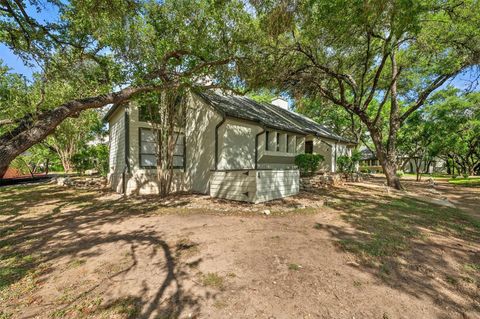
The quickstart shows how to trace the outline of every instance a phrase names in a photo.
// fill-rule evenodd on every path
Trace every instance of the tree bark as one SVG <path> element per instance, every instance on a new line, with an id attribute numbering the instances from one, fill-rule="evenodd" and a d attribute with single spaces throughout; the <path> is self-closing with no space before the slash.
<path id="1" fill-rule="evenodd" d="M 50 159 L 47 158 L 45 164 L 45 175 L 48 175 L 49 171 L 49 165 Z"/>
<path id="2" fill-rule="evenodd" d="M 389 187 L 393 187 L 400 190 L 403 189 L 401 185 L 400 178 L 396 175 L 397 165 L 395 158 L 393 162 L 388 155 L 384 145 L 382 144 L 380 132 L 375 129 L 369 131 L 370 132 L 372 139 L 375 145 L 377 157 L 379 161 L 387 180 L 387 184 Z"/>
<path id="3" fill-rule="evenodd" d="M 0 136 L 0 176 L 4 175 L 10 163 L 19 155 L 41 141 L 47 136 L 54 131 L 59 124 L 68 117 L 72 117 L 84 110 L 94 108 L 99 108 L 109 104 L 117 104 L 122 102 L 139 93 L 156 90 L 160 88 L 159 86 L 145 86 L 141 87 L 128 87 L 119 91 L 93 97 L 74 100 L 63 104 L 53 109 L 40 114 L 35 119 L 25 118 L 15 129 Z"/>

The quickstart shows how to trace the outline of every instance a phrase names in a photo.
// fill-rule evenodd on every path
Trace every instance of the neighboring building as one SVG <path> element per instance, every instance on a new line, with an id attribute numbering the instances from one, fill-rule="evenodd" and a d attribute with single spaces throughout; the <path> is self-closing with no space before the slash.
<path id="1" fill-rule="evenodd" d="M 2 177 L 1 175 L 1 178 L 6 179 L 13 178 L 17 178 L 25 176 L 24 174 L 23 174 L 17 169 L 11 167 L 10 166 Z"/>
<path id="2" fill-rule="evenodd" d="M 311 152 L 323 154 L 326 161 L 321 169 L 331 172 L 335 171 L 336 156 L 349 153 L 352 142 L 332 133 L 317 123 L 303 116 L 288 110 L 284 104 L 280 106 L 264 103 L 259 103 L 243 96 L 223 95 L 210 91 L 205 93 L 190 93 L 187 100 L 185 114 L 185 126 L 177 129 L 178 138 L 174 156 L 174 168 L 173 191 L 187 191 L 208 194 L 212 196 L 255 203 L 297 194 L 299 190 L 299 173 L 294 163 L 295 156 L 305 152 Z M 128 105 L 118 105 L 111 108 L 104 118 L 110 123 L 110 137 L 109 182 L 112 188 L 119 192 L 127 194 L 145 194 L 158 193 L 158 186 L 156 182 L 156 157 L 154 151 L 156 147 L 153 129 L 150 123 L 143 121 L 139 109 L 133 102 Z M 285 103 L 277 99 L 276 104 Z"/>
<path id="3" fill-rule="evenodd" d="M 427 162 L 418 158 L 409 158 L 405 156 L 399 155 L 397 158 L 400 167 L 402 165 L 402 170 L 406 173 L 417 174 L 417 165 L 421 173 L 430 174 L 445 171 L 445 161 L 437 157 L 433 158 L 431 161 Z M 367 170 L 373 173 L 380 173 L 384 171 L 376 156 L 373 152 L 368 149 L 362 149 L 361 152 L 361 157 L 360 166 L 362 171 Z"/>

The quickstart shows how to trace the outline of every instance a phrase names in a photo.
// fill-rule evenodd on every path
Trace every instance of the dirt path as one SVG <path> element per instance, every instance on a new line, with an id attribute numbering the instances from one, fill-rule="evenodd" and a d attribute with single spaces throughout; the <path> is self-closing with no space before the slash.
<path id="1" fill-rule="evenodd" d="M 447 238 L 431 232 L 428 239 L 412 244 L 408 265 L 387 267 L 383 270 L 360 263 L 358 256 L 344 251 L 342 243 L 359 237 L 364 230 L 344 216 L 344 211 L 328 204 L 335 196 L 339 202 L 343 196 L 357 196 L 362 188 L 317 195 L 304 194 L 292 199 L 254 208 L 250 205 L 215 201 L 202 197 L 183 196 L 161 203 L 146 199 L 125 202 L 114 195 L 62 189 L 46 185 L 43 196 L 34 196 L 33 192 L 15 190 L 0 197 L 2 233 L 9 246 L 31 258 L 36 265 L 35 271 L 19 274 L 20 278 L 0 293 L 0 314 L 14 318 L 232 318 L 480 318 L 480 312 L 470 285 L 480 285 L 475 276 L 468 287 L 455 276 L 460 265 L 480 263 L 480 245 L 457 238 Z M 266 216 L 257 212 L 268 208 L 273 215 Z M 317 206 L 320 201 L 326 201 L 328 206 Z M 1 253 L 6 254 L 5 241 Z"/>

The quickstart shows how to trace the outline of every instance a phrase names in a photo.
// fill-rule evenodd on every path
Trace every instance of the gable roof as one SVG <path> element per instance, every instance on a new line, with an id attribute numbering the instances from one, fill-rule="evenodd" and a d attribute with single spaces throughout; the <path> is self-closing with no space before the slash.
<path id="1" fill-rule="evenodd" d="M 245 120 L 257 122 L 269 127 L 276 129 L 283 130 L 305 134 L 301 127 L 285 118 L 276 114 L 268 107 L 268 104 L 254 101 L 253 100 L 243 96 L 229 95 L 222 95 L 210 91 L 197 94 L 201 97 L 217 111 L 226 116 L 232 117 Z"/>
<path id="2" fill-rule="evenodd" d="M 361 156 L 360 154 L 362 160 L 376 159 L 376 155 L 370 150 L 367 148 L 365 148 L 361 150 L 360 151 Z"/>
<path id="3" fill-rule="evenodd" d="M 353 142 L 338 135 L 307 117 L 272 104 L 257 102 L 247 97 L 234 95 L 223 95 L 210 91 L 197 93 L 201 97 L 215 109 L 222 114 L 232 117 L 257 122 L 271 128 L 295 132 L 303 134 L 310 134 L 329 139 L 346 143 L 353 144 Z"/>

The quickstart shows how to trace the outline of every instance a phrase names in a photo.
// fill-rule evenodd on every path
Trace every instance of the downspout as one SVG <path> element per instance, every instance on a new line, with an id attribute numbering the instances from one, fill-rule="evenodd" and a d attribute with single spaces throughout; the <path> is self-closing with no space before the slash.
<path id="1" fill-rule="evenodd" d="M 127 184 L 126 180 L 127 176 L 130 172 L 130 167 L 129 158 L 130 152 L 129 139 L 130 141 L 129 126 L 130 122 L 129 107 L 125 106 L 124 126 L 125 134 L 125 146 L 124 144 L 125 150 L 125 164 L 124 169 L 122 175 L 122 191 L 125 196 L 126 194 L 127 188 Z"/>
<path id="2" fill-rule="evenodd" d="M 334 168 L 334 173 L 336 173 L 337 169 L 336 165 L 337 166 L 336 162 L 337 160 L 337 142 L 339 141 L 336 141 L 334 145 L 335 145 L 334 160 L 333 166 Z"/>
<path id="3" fill-rule="evenodd" d="M 254 161 L 255 170 L 259 169 L 258 168 L 258 140 L 260 136 L 266 132 L 266 130 L 264 126 L 262 126 L 262 131 L 261 131 L 255 135 L 255 163 Z M 268 141 L 265 142 L 268 143 Z"/>
<path id="4" fill-rule="evenodd" d="M 216 125 L 215 130 L 215 164 L 215 172 L 218 168 L 218 129 L 223 125 L 226 120 L 226 118 L 225 114 L 221 113 L 222 117 L 222 120 Z"/>

